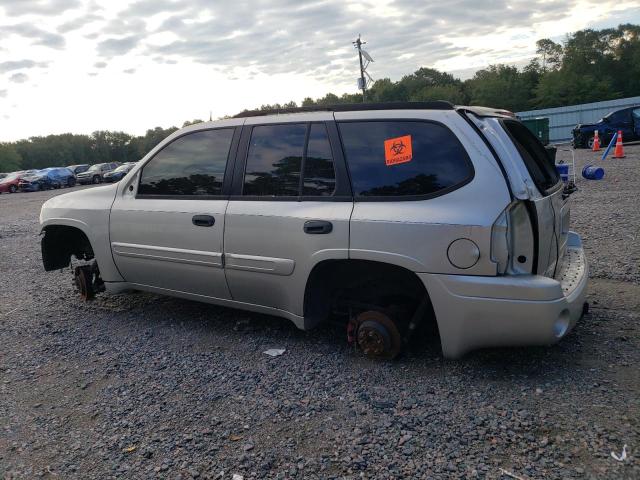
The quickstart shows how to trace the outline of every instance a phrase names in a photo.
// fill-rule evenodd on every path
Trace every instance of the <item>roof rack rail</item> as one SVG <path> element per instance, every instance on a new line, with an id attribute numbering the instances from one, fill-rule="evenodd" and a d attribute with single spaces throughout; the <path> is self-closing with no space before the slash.
<path id="1" fill-rule="evenodd" d="M 240 118 L 281 114 L 326 111 L 338 112 L 351 111 L 382 110 L 415 109 L 428 110 L 454 110 L 454 105 L 446 101 L 431 101 L 427 102 L 394 102 L 372 103 L 362 103 L 327 105 L 317 105 L 305 107 L 286 108 L 267 110 L 254 110 L 241 112 L 232 118 Z"/>

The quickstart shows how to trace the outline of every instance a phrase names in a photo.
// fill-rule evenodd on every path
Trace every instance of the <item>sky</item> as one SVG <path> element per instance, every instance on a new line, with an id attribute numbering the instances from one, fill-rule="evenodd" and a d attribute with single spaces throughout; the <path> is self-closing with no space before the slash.
<path id="1" fill-rule="evenodd" d="M 64 132 L 83 133 L 107 129 L 142 135 L 149 127 L 181 125 L 185 120 L 215 118 L 271 103 L 320 97 L 328 93 L 356 93 L 357 55 L 351 43 L 360 33 L 374 62 L 367 69 L 374 79 L 389 77 L 395 81 L 423 66 L 448 71 L 464 79 L 491 63 L 525 64 L 535 53 L 535 41 L 543 37 L 561 41 L 567 33 L 586 28 L 603 28 L 625 23 L 640 23 L 640 3 L 636 0 L 450 0 L 442 3 L 429 0 L 135 0 L 0 0 L 0 142 Z"/>

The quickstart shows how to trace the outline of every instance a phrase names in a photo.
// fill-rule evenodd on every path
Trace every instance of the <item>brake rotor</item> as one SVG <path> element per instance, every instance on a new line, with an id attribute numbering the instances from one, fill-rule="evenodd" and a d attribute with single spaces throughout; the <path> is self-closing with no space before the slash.
<path id="1" fill-rule="evenodd" d="M 367 311 L 359 314 L 356 318 L 358 326 L 356 336 L 357 342 L 364 354 L 372 358 L 387 359 L 393 359 L 400 353 L 402 342 L 401 336 L 396 325 L 391 318 L 379 311 Z"/>
<path id="2" fill-rule="evenodd" d="M 92 279 L 93 275 L 89 267 L 85 266 L 77 266 L 74 271 L 74 278 L 75 284 L 83 300 L 88 301 L 92 299 L 95 295 L 92 284 Z"/>

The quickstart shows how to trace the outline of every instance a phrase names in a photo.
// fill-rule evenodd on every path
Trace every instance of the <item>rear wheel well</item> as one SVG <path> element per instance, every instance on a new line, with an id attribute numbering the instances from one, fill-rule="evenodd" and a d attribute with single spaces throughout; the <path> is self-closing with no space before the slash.
<path id="1" fill-rule="evenodd" d="M 41 240 L 42 257 L 45 270 L 49 271 L 63 268 L 70 265 L 72 255 L 79 259 L 88 260 L 94 258 L 94 253 L 90 241 L 84 232 L 78 228 L 69 226 L 59 225 L 50 225 L 43 229 L 43 236 Z"/>
<path id="2" fill-rule="evenodd" d="M 354 314 L 374 306 L 383 309 L 392 308 L 399 312 L 400 320 L 408 321 L 423 301 L 428 298 L 428 293 L 424 285 L 414 272 L 402 267 L 380 262 L 361 260 L 328 260 L 316 265 L 309 276 L 305 290 L 304 307 L 305 325 L 313 327 L 329 318 L 333 312 Z M 426 315 L 435 320 L 435 315 L 429 301 Z"/>

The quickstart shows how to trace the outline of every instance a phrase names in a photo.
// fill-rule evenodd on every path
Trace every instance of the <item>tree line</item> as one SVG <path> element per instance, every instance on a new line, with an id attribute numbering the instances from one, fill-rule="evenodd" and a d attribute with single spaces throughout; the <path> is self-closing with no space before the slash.
<path id="1" fill-rule="evenodd" d="M 476 72 L 472 78 L 463 81 L 450 74 L 430 68 L 421 68 L 397 81 L 386 78 L 375 81 L 367 91 L 366 100 L 372 102 L 447 100 L 455 104 L 482 105 L 516 111 L 571 105 L 640 95 L 640 25 L 626 24 L 617 27 L 598 30 L 585 29 L 566 36 L 563 42 L 557 43 L 547 38 L 536 41 L 536 56 L 523 68 L 502 64 L 492 65 Z M 0 171 L 112 161 L 134 161 L 141 158 L 164 138 L 178 128 L 155 128 L 147 131 L 144 136 L 132 136 L 123 132 L 97 131 L 90 135 L 65 134 L 31 138 L 10 143 L 0 143 Z M 325 105 L 362 102 L 362 94 L 344 94 L 340 96 L 330 93 L 316 100 L 308 97 L 301 102 L 301 106 Z M 299 106 L 295 101 L 282 104 L 262 105 L 261 110 L 288 108 Z M 200 120 L 184 123 L 188 125 Z"/>

